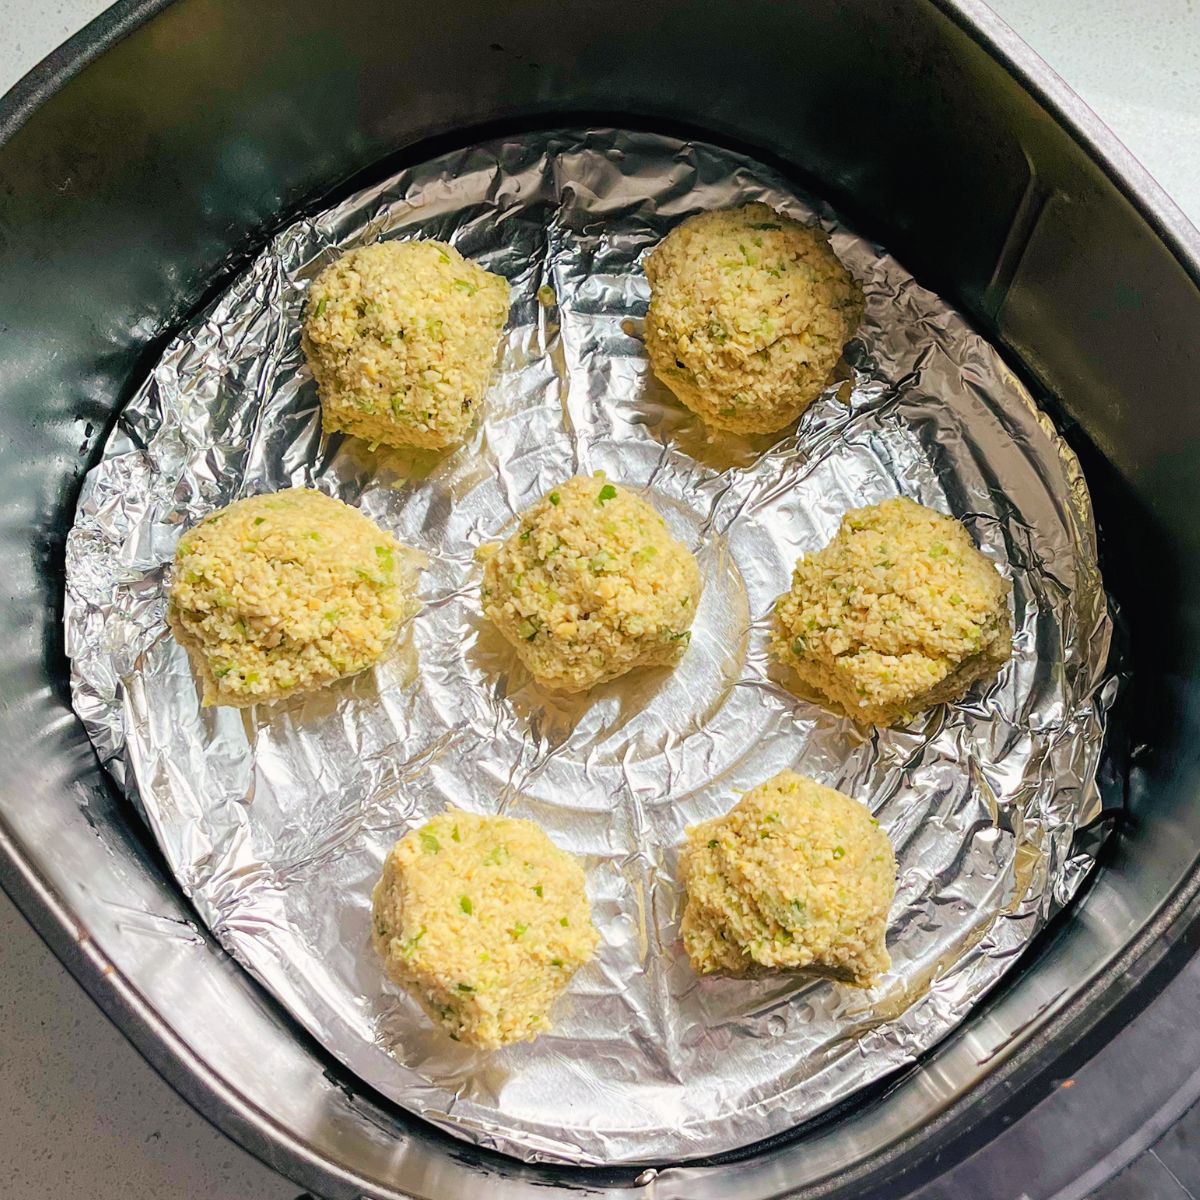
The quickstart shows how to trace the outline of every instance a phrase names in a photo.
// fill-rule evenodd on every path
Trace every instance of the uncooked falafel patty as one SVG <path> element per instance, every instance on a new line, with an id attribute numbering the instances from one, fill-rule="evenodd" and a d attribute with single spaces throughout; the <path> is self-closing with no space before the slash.
<path id="1" fill-rule="evenodd" d="M 415 610 L 413 556 L 397 540 L 356 509 L 314 490 L 291 489 L 240 500 L 214 513 L 179 539 L 169 594 L 168 619 L 176 638 L 187 650 L 203 682 L 203 705 L 244 706 L 314 689 L 372 666 L 394 642 L 400 623 Z"/>
<path id="2" fill-rule="evenodd" d="M 778 661 L 793 668 L 804 685 L 860 722 L 889 725 L 936 704 L 960 699 L 976 681 L 995 675 L 1012 653 L 1012 627 L 1008 604 L 1011 585 L 977 548 L 961 522 L 902 497 L 846 513 L 830 545 L 797 561 L 791 589 L 777 601 L 771 653 Z"/>
<path id="3" fill-rule="evenodd" d="M 670 232 L 644 263 L 652 294 L 645 322 L 645 344 L 655 375 L 710 426 L 741 433 L 774 432 L 795 420 L 823 389 L 863 316 L 863 295 L 829 245 L 828 235 L 758 204 L 695 215 Z"/>
<path id="4" fill-rule="evenodd" d="M 573 478 L 553 489 L 523 513 L 519 528 L 486 563 L 482 587 L 483 609 L 540 684 L 568 692 L 580 692 L 639 667 L 675 664 L 687 645 L 701 590 L 700 571 L 692 554 L 668 532 L 663 518 L 645 501 L 601 475 Z"/>
<path id="5" fill-rule="evenodd" d="M 728 814 L 688 829 L 681 867 L 687 892 L 681 931 L 687 953 L 697 972 L 737 975 L 768 969 L 804 969 L 868 987 L 891 965 L 885 946 L 886 922 L 894 893 L 896 866 L 891 843 L 865 807 L 844 794 L 787 770 L 747 792 Z"/>
<path id="6" fill-rule="evenodd" d="M 373 895 L 373 941 L 389 976 L 413 995 L 431 1017 L 455 1039 L 486 1049 L 531 1039 L 550 1026 L 549 1009 L 579 967 L 591 958 L 598 941 L 587 900 L 583 870 L 572 856 L 557 848 L 539 827 L 530 821 L 449 810 L 407 834 L 392 849 Z"/>
<path id="7" fill-rule="evenodd" d="M 307 298 L 302 345 L 319 388 L 325 430 L 351 433 L 372 443 L 440 449 L 460 443 L 478 413 L 495 358 L 496 344 L 510 304 L 508 282 L 468 260 L 443 242 L 388 242 L 373 244 L 344 254 L 313 281 Z"/>

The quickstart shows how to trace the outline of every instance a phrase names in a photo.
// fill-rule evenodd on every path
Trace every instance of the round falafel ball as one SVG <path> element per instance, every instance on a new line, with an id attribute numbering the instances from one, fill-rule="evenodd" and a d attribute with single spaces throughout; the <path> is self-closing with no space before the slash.
<path id="1" fill-rule="evenodd" d="M 312 690 L 370 667 L 392 646 L 401 622 L 415 610 L 414 578 L 404 546 L 357 510 L 316 490 L 292 489 L 240 500 L 211 515 L 179 539 L 166 614 L 175 636 L 187 651 L 203 683 L 203 704 L 241 707 Z"/>
<path id="2" fill-rule="evenodd" d="M 599 939 L 591 919 L 582 869 L 573 857 L 559 848 L 531 821 L 448 810 L 402 838 L 391 850 L 373 894 L 373 942 L 391 979 L 406 989 L 453 1039 L 486 1049 L 531 1039 L 550 1027 L 549 1009 L 577 970 L 592 957 Z"/>
<path id="3" fill-rule="evenodd" d="M 600 475 L 574 478 L 556 487 L 523 514 L 519 529 L 486 563 L 482 587 L 483 610 L 540 684 L 569 693 L 580 692 L 639 667 L 673 665 L 685 650 L 701 591 L 700 571 L 692 554 L 669 533 L 662 518 L 648 503 Z"/>
<path id="4" fill-rule="evenodd" d="M 738 433 L 774 432 L 794 421 L 822 391 L 863 316 L 862 292 L 830 247 L 828 236 L 818 227 L 808 227 L 757 202 L 740 208 L 704 213 L 691 217 L 670 232 L 644 263 L 652 293 L 645 323 L 645 342 L 654 374 L 709 426 Z"/>
<path id="5" fill-rule="evenodd" d="M 503 278 L 489 273 L 443 242 L 387 242 L 373 244 L 344 254 L 313 281 L 308 294 L 301 344 L 319 388 L 325 430 L 347 432 L 373 443 L 441 449 L 460 443 L 477 415 L 494 363 L 497 342 L 509 309 L 509 286 Z"/>
<path id="6" fill-rule="evenodd" d="M 688 829 L 681 865 L 687 895 L 680 929 L 688 956 L 698 973 L 740 975 L 768 970 L 804 969 L 866 988 L 891 966 L 885 943 L 886 924 L 895 889 L 896 862 L 890 841 L 865 807 L 844 794 L 787 770 L 747 792 L 728 814 Z"/>
<path id="7" fill-rule="evenodd" d="M 1011 585 L 975 546 L 962 523 L 903 497 L 848 512 L 828 547 L 797 560 L 791 590 L 777 601 L 771 650 L 776 660 L 793 668 L 803 683 L 859 722 L 881 725 L 896 724 L 933 705 L 960 699 L 977 680 L 994 676 L 1011 655 L 1013 631 L 1008 603 Z"/>

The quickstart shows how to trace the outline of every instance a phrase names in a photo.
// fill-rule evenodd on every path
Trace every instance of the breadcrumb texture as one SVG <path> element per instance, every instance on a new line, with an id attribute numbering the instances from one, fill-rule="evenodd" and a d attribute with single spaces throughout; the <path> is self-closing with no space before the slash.
<path id="1" fill-rule="evenodd" d="M 848 512 L 830 544 L 819 552 L 801 557 L 795 568 L 791 590 L 776 603 L 772 656 L 795 670 L 801 681 L 831 704 L 864 723 L 888 726 L 939 703 L 960 699 L 976 681 L 993 676 L 1012 654 L 1011 585 L 976 547 L 960 522 L 902 497 Z"/>
<path id="2" fill-rule="evenodd" d="M 370 667 L 392 646 L 400 623 L 415 611 L 416 555 L 354 508 L 314 490 L 294 489 L 240 500 L 211 515 L 179 539 L 169 595 L 168 620 L 177 639 L 187 650 L 203 684 L 203 705 L 245 706 L 312 690 Z"/>
<path id="3" fill-rule="evenodd" d="M 687 896 L 681 926 L 685 949 L 698 973 L 740 975 L 767 970 L 805 969 L 866 988 L 891 966 L 885 943 L 886 924 L 895 889 L 896 862 L 890 842 L 863 804 L 787 769 L 746 793 L 729 814 L 689 829 L 681 861 Z"/>
<path id="4" fill-rule="evenodd" d="M 319 387 L 325 430 L 348 432 L 373 443 L 441 449 L 461 442 L 478 412 L 494 364 L 497 341 L 509 311 L 509 286 L 503 278 L 487 272 L 444 243 L 386 241 L 350 251 L 324 270 L 310 285 L 301 343 Z"/>
<path id="5" fill-rule="evenodd" d="M 391 979 L 409 991 L 450 1037 L 486 1050 L 533 1038 L 550 1027 L 549 1010 L 577 969 L 592 957 L 599 940 L 591 919 L 582 868 L 572 856 L 556 847 L 538 826 L 530 821 L 449 810 L 403 837 L 392 849 L 373 895 L 373 942 Z"/>
<path id="6" fill-rule="evenodd" d="M 863 296 L 820 228 L 806 226 L 756 202 L 740 208 L 698 214 L 674 228 L 644 262 L 652 293 L 645 323 L 645 342 L 653 371 L 680 400 L 712 427 L 740 433 L 775 432 L 796 419 L 822 391 L 863 316 Z"/>
<path id="7" fill-rule="evenodd" d="M 539 684 L 570 693 L 580 692 L 639 667 L 674 665 L 685 650 L 701 592 L 701 575 L 693 555 L 669 533 L 663 519 L 649 503 L 600 475 L 570 478 L 524 512 L 518 530 L 485 564 L 482 587 L 483 612 L 512 645 Z"/>

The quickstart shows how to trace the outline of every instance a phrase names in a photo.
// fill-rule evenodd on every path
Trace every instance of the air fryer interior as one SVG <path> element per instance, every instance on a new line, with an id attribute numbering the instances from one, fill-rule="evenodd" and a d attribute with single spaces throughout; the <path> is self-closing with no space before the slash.
<path id="1" fill-rule="evenodd" d="M 1028 1109 L 1072 1041 L 1103 1036 L 1106 1017 L 1180 937 L 1189 918 L 1200 815 L 1189 802 L 1196 782 L 1197 523 L 1191 515 L 1197 423 L 1191 349 L 1200 343 L 1200 296 L 1175 244 L 980 42 L 956 4 L 808 0 L 804 3 L 555 5 L 539 0 L 443 6 L 182 0 L 167 6 L 117 8 L 74 49 L 128 33 L 61 87 L 13 97 L 9 141 L 0 148 L 0 360 L 2 539 L 8 600 L 0 614 L 4 705 L 0 765 L 4 884 L 80 979 L 178 1089 L 249 1147 L 327 1196 L 546 1196 L 549 1183 L 595 1195 L 631 1186 L 635 1175 L 524 1166 L 457 1144 L 366 1093 L 288 1022 L 201 931 L 136 817 L 108 785 L 68 704 L 61 631 L 62 545 L 80 479 L 110 423 L 171 330 L 284 220 L 394 163 L 523 128 L 588 120 L 695 132 L 777 162 L 835 205 L 976 321 L 1041 395 L 1083 457 L 1100 523 L 1107 584 L 1120 603 L 1135 666 L 1123 700 L 1135 729 L 1124 830 L 1087 894 L 960 1031 L 890 1087 L 838 1111 L 816 1128 L 710 1166 L 664 1171 L 653 1181 L 656 1198 L 773 1197 L 820 1186 L 861 1197 L 917 1179 L 991 1134 L 999 1107 Z"/>

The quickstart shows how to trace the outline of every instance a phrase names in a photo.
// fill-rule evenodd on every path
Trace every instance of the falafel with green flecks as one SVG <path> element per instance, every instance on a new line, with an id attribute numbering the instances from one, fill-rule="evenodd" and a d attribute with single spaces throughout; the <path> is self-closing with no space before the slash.
<path id="1" fill-rule="evenodd" d="M 179 539 L 169 591 L 167 618 L 178 641 L 185 647 L 203 684 L 203 705 L 245 706 L 309 691 L 371 667 L 394 643 L 401 622 L 414 611 L 415 556 L 358 510 L 314 490 L 292 489 L 240 500 L 214 513 Z"/>
<path id="2" fill-rule="evenodd" d="M 701 575 L 693 555 L 670 534 L 662 517 L 646 501 L 600 475 L 572 478 L 552 489 L 523 514 L 517 531 L 486 561 L 482 585 L 482 609 L 540 684 L 569 693 L 580 692 L 639 667 L 674 665 L 687 646 L 701 591 Z"/>
<path id="3" fill-rule="evenodd" d="M 795 420 L 823 390 L 863 315 L 863 293 L 833 251 L 827 235 L 817 226 L 806 226 L 758 202 L 738 208 L 698 214 L 673 229 L 645 260 L 644 268 L 652 290 L 645 323 L 645 344 L 654 373 L 682 402 L 713 428 L 743 433 L 775 432 Z"/>
<path id="4" fill-rule="evenodd" d="M 460 443 L 477 416 L 494 363 L 497 342 L 509 308 L 509 286 L 504 279 L 481 268 L 445 243 L 385 241 L 347 252 L 319 274 L 308 291 L 301 344 L 318 385 L 325 431 L 345 431 L 372 443 L 440 449 Z"/>
<path id="5" fill-rule="evenodd" d="M 451 809 L 406 834 L 391 850 L 373 894 L 373 942 L 391 979 L 405 988 L 452 1038 L 486 1050 L 533 1038 L 550 1027 L 550 1008 L 580 967 L 592 957 L 599 939 L 591 919 L 582 868 L 572 856 L 556 847 L 538 826 L 527 820 L 472 814 Z"/>
<path id="6" fill-rule="evenodd" d="M 819 552 L 802 556 L 795 566 L 791 590 L 777 600 L 771 650 L 774 659 L 792 668 L 807 688 L 860 722 L 888 726 L 936 704 L 961 699 L 976 681 L 994 676 L 1011 655 L 1013 630 L 1009 608 L 1010 583 L 975 546 L 962 523 L 903 497 L 848 512 L 831 542 Z"/>
<path id="7" fill-rule="evenodd" d="M 740 975 L 768 970 L 808 970 L 860 986 L 870 986 L 891 966 L 885 943 L 886 924 L 895 888 L 896 863 L 890 841 L 863 804 L 788 769 L 747 792 L 728 814 L 689 829 L 680 865 L 687 894 L 680 930 L 693 967 L 702 974 Z"/>

